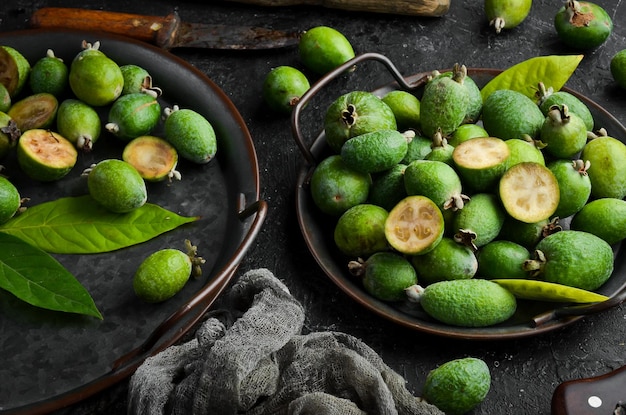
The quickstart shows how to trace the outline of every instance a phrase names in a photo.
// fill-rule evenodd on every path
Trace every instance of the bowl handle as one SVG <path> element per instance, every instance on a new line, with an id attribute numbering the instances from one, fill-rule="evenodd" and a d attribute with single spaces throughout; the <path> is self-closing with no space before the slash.
<path id="1" fill-rule="evenodd" d="M 409 82 L 399 71 L 393 63 L 385 56 L 378 53 L 371 52 L 360 54 L 324 75 L 303 94 L 299 101 L 293 109 L 291 115 L 291 124 L 292 134 L 300 150 L 303 154 L 308 164 L 315 165 L 316 161 L 310 149 L 306 144 L 301 130 L 300 117 L 301 112 L 311 98 L 313 98 L 323 87 L 343 73 L 349 70 L 364 61 L 377 61 L 383 64 L 391 74 L 401 89 L 407 90 L 411 90 L 421 85 L 428 74 L 421 74 L 421 77 L 410 77 L 413 81 Z"/>
<path id="2" fill-rule="evenodd" d="M 172 314 L 155 329 L 143 344 L 116 360 L 113 364 L 112 371 L 133 372 L 149 354 L 153 355 L 163 350 L 176 342 L 185 333 L 202 318 L 228 284 L 259 232 L 267 214 L 268 208 L 267 201 L 258 200 L 239 212 L 238 217 L 242 221 L 256 213 L 255 217 L 247 233 L 231 259 L 201 291 L 188 302 Z M 176 328 L 175 334 L 161 343 L 156 345 L 167 333 Z"/>
<path id="3" fill-rule="evenodd" d="M 586 315 L 598 313 L 614 307 L 626 301 L 626 286 L 621 291 L 608 299 L 602 302 L 585 305 L 576 305 L 559 308 L 545 312 L 533 317 L 533 323 L 535 327 L 543 325 L 551 321 L 566 317 L 581 317 Z"/>

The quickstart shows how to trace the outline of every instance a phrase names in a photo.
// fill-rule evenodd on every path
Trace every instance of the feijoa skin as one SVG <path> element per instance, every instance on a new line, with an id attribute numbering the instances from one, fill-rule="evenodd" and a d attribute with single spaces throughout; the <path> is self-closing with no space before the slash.
<path id="1" fill-rule="evenodd" d="M 21 134 L 21 132 L 17 126 L 15 122 L 9 115 L 4 112 L 0 112 L 0 159 L 6 156 L 11 150 L 15 148 L 17 142 Z"/>
<path id="2" fill-rule="evenodd" d="M 504 29 L 511 29 L 521 24 L 526 18 L 530 12 L 532 4 L 532 0 L 485 0 L 484 5 L 484 10 L 490 25 L 494 27 L 496 33 L 500 33 Z"/>
<path id="3" fill-rule="evenodd" d="M 388 212 L 382 207 L 370 204 L 364 203 L 355 206 L 349 209 L 340 216 L 334 230 L 334 240 L 336 245 L 343 254 L 353 258 L 362 257 L 366 258 L 377 252 L 387 251 L 389 247 L 387 243 L 384 231 L 385 222 L 388 216 Z"/>
<path id="4" fill-rule="evenodd" d="M 478 193 L 473 195 L 463 208 L 457 211 L 453 219 L 453 229 L 455 233 L 455 238 L 464 243 L 475 248 L 479 248 L 494 240 L 497 237 L 501 230 L 506 216 L 505 212 L 496 196 L 490 193 Z"/>
<path id="5" fill-rule="evenodd" d="M 161 113 L 161 107 L 158 101 L 151 94 L 143 93 L 133 93 L 120 96 L 111 106 L 108 116 L 108 121 L 105 126 L 108 131 L 122 140 L 127 141 L 140 136 L 149 134 L 156 126 L 160 119 Z"/>
<path id="6" fill-rule="evenodd" d="M 560 218 L 566 218 L 576 213 L 585 206 L 591 194 L 591 182 L 587 172 L 587 168 L 582 160 L 574 160 L 576 161 L 561 159 L 550 161 L 547 166 L 552 172 L 557 180 L 559 188 L 559 193 L 566 196 L 560 197 L 558 205 L 554 215 Z"/>
<path id="7" fill-rule="evenodd" d="M 604 240 L 611 245 L 616 244 L 626 238 L 626 201 L 622 199 L 610 198 L 602 198 L 591 201 L 584 206 L 575 214 L 570 223 L 570 229 L 588 232 L 593 234 Z"/>
<path id="8" fill-rule="evenodd" d="M 327 26 L 320 26 L 309 29 L 302 34 L 298 47 L 299 56 L 304 65 L 310 70 L 319 75 L 323 75 L 355 57 L 355 52 L 350 42 L 342 33 L 335 29 Z"/>
<path id="9" fill-rule="evenodd" d="M 427 137 L 433 137 L 438 131 L 444 136 L 449 135 L 461 125 L 465 119 L 468 110 L 469 102 L 469 93 L 467 88 L 463 84 L 466 74 L 466 69 L 463 67 L 455 67 L 454 75 L 450 76 L 438 76 L 434 78 L 426 84 L 423 95 L 421 99 L 420 114 L 420 120 L 423 134 Z"/>
<path id="10" fill-rule="evenodd" d="M 310 88 L 310 83 L 304 74 L 299 70 L 293 67 L 284 65 L 272 69 L 265 77 L 262 88 L 262 94 L 265 101 L 271 109 L 277 112 L 289 114 L 305 92 Z"/>
<path id="11" fill-rule="evenodd" d="M 611 59 L 610 68 L 611 73 L 614 79 L 618 85 L 622 88 L 626 89 L 626 49 L 623 49 L 615 54 Z"/>
<path id="12" fill-rule="evenodd" d="M 14 103 L 8 111 L 8 115 L 17 123 L 17 127 L 23 132 L 30 129 L 44 129 L 50 127 L 55 121 L 59 104 L 57 98 L 52 94 L 43 92 L 38 94 L 30 95 Z"/>
<path id="13" fill-rule="evenodd" d="M 535 102 L 520 92 L 506 89 L 495 91 L 486 98 L 483 107 L 482 116 L 483 126 L 490 136 L 499 138 L 503 140 L 514 138 L 523 138 L 526 134 L 535 140 L 538 136 L 545 119 L 545 117 Z"/>
<path id="14" fill-rule="evenodd" d="M 397 130 L 397 123 L 392 109 L 377 96 L 372 93 L 364 91 L 352 91 L 341 96 L 331 103 L 326 112 L 324 119 L 325 139 L 329 146 L 334 152 L 339 153 L 344 143 L 350 138 L 363 134 L 380 130 Z"/>
<path id="15" fill-rule="evenodd" d="M 10 95 L 6 87 L 0 81 L 0 112 L 4 112 L 6 113 L 8 111 L 12 104 L 12 100 Z"/>
<path id="16" fill-rule="evenodd" d="M 573 49 L 578 50 L 588 50 L 593 49 L 603 44 L 610 35 L 613 29 L 613 23 L 607 12 L 599 5 L 591 2 L 574 0 L 568 0 L 564 6 L 559 9 L 554 18 L 554 25 L 558 35 L 562 42 Z"/>
<path id="17" fill-rule="evenodd" d="M 147 200 L 147 192 L 144 180 L 133 166 L 123 160 L 113 159 L 106 159 L 98 163 L 87 172 L 87 181 L 89 193 L 96 202 L 112 212 L 119 213 L 126 213 L 134 210 L 144 205 Z"/>
<path id="18" fill-rule="evenodd" d="M 539 89 L 537 94 L 539 99 L 538 104 L 543 114 L 547 116 L 550 109 L 553 105 L 567 105 L 569 112 L 578 115 L 584 121 L 588 131 L 593 131 L 595 123 L 593 116 L 587 105 L 574 95 L 564 90 L 553 92 L 552 88 L 546 89 L 543 84 L 539 84 Z"/>
<path id="19" fill-rule="evenodd" d="M 580 158 L 591 163 L 587 170 L 591 183 L 592 187 L 591 194 L 595 198 L 611 197 L 621 199 L 626 197 L 626 145 L 615 138 L 607 136 L 599 136 L 590 140 L 583 149 Z"/>
<path id="20" fill-rule="evenodd" d="M 6 178 L 0 175 L 0 224 L 3 224 L 13 217 L 18 211 L 21 205 L 21 198 L 19 192 L 13 183 L 12 183 Z"/>
<path id="21" fill-rule="evenodd" d="M 124 80 L 124 84 L 121 95 L 124 95 L 134 93 L 140 93 L 152 88 L 152 77 L 146 69 L 140 66 L 132 64 L 125 65 L 121 65 L 120 68 Z"/>
<path id="22" fill-rule="evenodd" d="M 369 257 L 365 262 L 352 261 L 349 265 L 352 275 L 363 276 L 363 285 L 367 292 L 376 298 L 385 301 L 395 302 L 406 299 L 405 289 L 417 284 L 417 278 L 415 270 L 409 261 L 401 255 L 391 252 L 378 252 Z"/>
<path id="23" fill-rule="evenodd" d="M 12 98 L 16 97 L 24 88 L 28 82 L 28 80 L 31 69 L 30 63 L 22 53 L 13 47 L 6 45 L 2 45 L 0 48 L 3 52 L 0 55 L 0 67 L 9 69 L 9 73 L 3 74 L 15 77 L 6 84 L 5 84 Z M 15 68 L 13 73 L 13 68 Z"/>
<path id="24" fill-rule="evenodd" d="M 540 131 L 540 140 L 547 146 L 542 150 L 556 158 L 571 158 L 578 154 L 583 148 L 587 141 L 587 129 L 583 119 L 573 113 L 570 113 L 567 105 L 553 105 L 550 109 L 547 115 Z"/>
<path id="25" fill-rule="evenodd" d="M 172 110 L 166 109 L 166 119 L 164 123 L 164 138 L 172 144 L 177 151 L 180 157 L 197 164 L 205 164 L 211 161 L 215 156 L 218 149 L 217 138 L 212 125 L 202 114 L 190 109 L 179 109 L 175 106 Z"/>
<path id="26" fill-rule="evenodd" d="M 77 55 L 70 65 L 69 80 L 70 88 L 77 98 L 90 105 L 95 106 L 104 106 L 110 104 L 114 101 L 121 95 L 124 85 L 124 77 L 117 63 L 98 50 L 84 50 Z"/>
<path id="27" fill-rule="evenodd" d="M 62 101 L 57 112 L 57 116 L 56 123 L 58 132 L 74 144 L 79 149 L 83 151 L 91 151 L 95 142 L 97 141 L 101 133 L 101 120 L 99 115 L 94 108 L 77 99 L 70 98 Z"/>
<path id="28" fill-rule="evenodd" d="M 444 237 L 438 245 L 431 251 L 422 255 L 418 255 L 411 257 L 411 261 L 417 273 L 419 283 L 424 285 L 446 280 L 466 279 L 473 278 L 477 271 L 478 267 L 477 259 L 471 248 L 459 243 L 448 237 Z"/>
<path id="29" fill-rule="evenodd" d="M 364 134 L 348 139 L 343 145 L 341 149 L 341 156 L 347 165 L 355 170 L 365 173 L 377 173 L 385 171 L 391 168 L 397 164 L 405 157 L 408 148 L 407 137 L 396 130 L 380 130 L 373 132 Z"/>
<path id="30" fill-rule="evenodd" d="M 368 196 L 368 202 L 382 207 L 387 210 L 391 210 L 400 200 L 407 196 L 405 188 L 404 175 L 407 165 L 400 163 L 387 171 L 379 174 L 373 179 Z"/>
<path id="31" fill-rule="evenodd" d="M 62 59 L 55 56 L 53 51 L 49 49 L 44 57 L 39 59 L 32 67 L 29 76 L 29 85 L 33 93 L 46 92 L 58 97 L 65 92 L 68 86 L 68 81 L 69 69 Z"/>

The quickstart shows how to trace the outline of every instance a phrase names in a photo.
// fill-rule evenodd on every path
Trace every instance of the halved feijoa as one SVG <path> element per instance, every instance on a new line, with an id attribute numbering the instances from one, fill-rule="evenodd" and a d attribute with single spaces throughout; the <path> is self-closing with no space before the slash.
<path id="1" fill-rule="evenodd" d="M 58 101 L 56 97 L 49 93 L 40 93 L 28 96 L 14 103 L 8 111 L 8 115 L 16 122 L 19 129 L 23 132 L 30 129 L 44 129 L 50 127 L 55 120 L 58 108 Z"/>
<path id="2" fill-rule="evenodd" d="M 17 149 L 17 160 L 23 172 L 33 179 L 40 181 L 52 181 L 60 179 L 69 173 L 76 163 L 77 159 L 77 151 L 74 145 L 58 133 L 49 130 L 41 129 L 32 129 L 24 132 L 18 140 Z"/>
<path id="3" fill-rule="evenodd" d="M 160 137 L 145 135 L 131 140 L 124 148 L 122 156 L 123 160 L 135 167 L 143 179 L 150 181 L 160 181 L 166 178 L 170 179 L 175 178 L 180 180 L 181 176 L 175 169 L 178 161 L 178 154 L 175 148 L 168 142 Z"/>
<path id="4" fill-rule="evenodd" d="M 391 210 L 385 224 L 385 234 L 390 245 L 400 253 L 412 255 L 422 254 L 434 249 L 442 239 L 444 231 L 444 221 L 442 213 L 436 204 L 426 196 L 414 195 L 403 199 Z"/>

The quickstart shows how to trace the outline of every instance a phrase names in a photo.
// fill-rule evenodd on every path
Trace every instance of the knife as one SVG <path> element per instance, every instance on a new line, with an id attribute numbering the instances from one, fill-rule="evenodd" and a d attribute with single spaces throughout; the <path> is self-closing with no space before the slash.
<path id="1" fill-rule="evenodd" d="M 567 381 L 559 385 L 555 390 L 552 399 L 552 415 L 591 415 L 595 414 L 610 415 L 626 415 L 626 365 L 611 372 L 598 376 L 589 378 Z"/>
<path id="2" fill-rule="evenodd" d="M 244 49 L 266 49 L 279 48 L 297 45 L 299 41 L 300 33 L 279 31 L 260 27 L 239 26 L 218 24 L 204 24 L 183 22 L 175 12 L 164 17 L 142 15 L 96 10 L 69 8 L 48 7 L 36 10 L 31 17 L 30 24 L 32 28 L 61 29 L 75 29 L 106 32 L 123 35 L 154 44 L 164 49 L 181 48 L 200 48 L 237 50 Z"/>

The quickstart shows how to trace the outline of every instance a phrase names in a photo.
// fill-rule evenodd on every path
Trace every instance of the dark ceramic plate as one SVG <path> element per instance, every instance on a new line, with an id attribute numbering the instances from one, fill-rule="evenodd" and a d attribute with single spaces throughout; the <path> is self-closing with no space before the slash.
<path id="1" fill-rule="evenodd" d="M 404 78 L 384 55 L 369 53 L 357 57 L 318 81 L 302 98 L 292 114 L 292 129 L 294 137 L 306 160 L 299 173 L 296 192 L 296 209 L 301 230 L 309 249 L 321 268 L 333 282 L 359 304 L 389 320 L 411 329 L 441 336 L 464 339 L 487 340 L 505 339 L 532 336 L 566 326 L 580 319 L 587 314 L 599 312 L 620 304 L 626 297 L 626 262 L 621 246 L 615 247 L 615 269 L 611 278 L 597 291 L 612 298 L 602 303 L 580 306 L 525 301 L 519 300 L 517 312 L 508 320 L 498 325 L 482 328 L 465 328 L 446 325 L 431 318 L 417 304 L 382 302 L 369 295 L 347 271 L 347 259 L 336 249 L 333 239 L 334 222 L 320 212 L 314 204 L 310 195 L 308 180 L 317 162 L 330 154 L 322 132 L 308 147 L 302 131 L 300 113 L 311 98 L 334 78 L 355 64 L 368 60 L 379 61 L 397 81 L 373 91 L 377 95 L 381 96 L 394 89 L 412 90 L 419 95 L 429 73 L 418 74 Z M 591 100 L 573 91 L 563 88 L 578 97 L 590 108 L 597 126 L 606 128 L 610 135 L 626 142 L 626 130 L 614 117 Z M 493 69 L 468 69 L 468 73 L 481 88 L 501 71 Z"/>
<path id="2" fill-rule="evenodd" d="M 102 321 L 93 318 L 44 310 L 26 305 L 5 291 L 0 291 L 0 410 L 9 413 L 44 413 L 84 398 L 131 374 L 144 359 L 178 340 L 206 311 L 234 274 L 242 258 L 259 231 L 267 212 L 266 202 L 259 200 L 259 181 L 258 166 L 254 145 L 246 125 L 229 98 L 205 75 L 174 55 L 146 44 L 111 35 L 62 31 L 24 31 L 0 34 L 0 44 L 12 46 L 23 53 L 33 65 L 50 48 L 68 64 L 80 49 L 82 40 L 102 42 L 100 49 L 119 64 L 134 64 L 145 67 L 152 75 L 154 84 L 163 90 L 162 107 L 177 105 L 199 111 L 213 124 L 218 138 L 218 156 L 205 166 L 181 161 L 178 169 L 182 175 L 181 181 L 155 183 L 148 186 L 149 201 L 185 216 L 201 216 L 200 220 L 165 234 L 146 243 L 111 253 L 92 255 L 59 255 L 55 257 L 87 288 L 104 317 Z M 166 302 L 154 305 L 140 302 L 132 291 L 132 276 L 140 261 L 155 250 L 167 247 L 184 249 L 184 239 L 189 239 L 198 247 L 200 255 L 206 259 L 202 277 L 190 280 L 182 292 Z M 29 205 L 63 196 L 86 194 L 82 170 L 102 158 L 120 157 L 123 143 L 105 134 L 96 142 L 93 152 L 80 155 L 78 163 L 70 175 L 55 183 L 39 184 L 22 177 L 13 177 L 23 197 L 31 197 Z M 17 170 L 13 161 L 4 159 L 7 174 Z"/>

